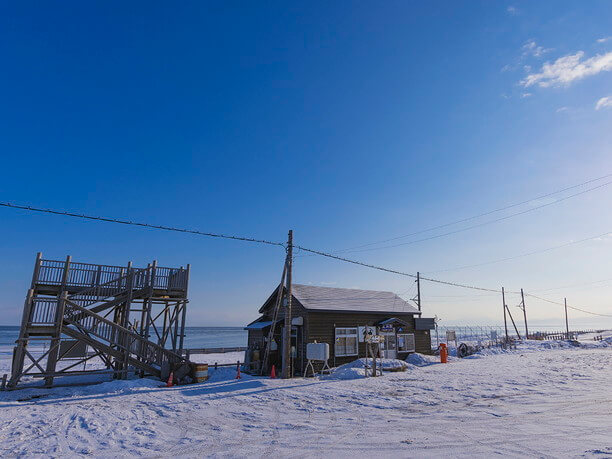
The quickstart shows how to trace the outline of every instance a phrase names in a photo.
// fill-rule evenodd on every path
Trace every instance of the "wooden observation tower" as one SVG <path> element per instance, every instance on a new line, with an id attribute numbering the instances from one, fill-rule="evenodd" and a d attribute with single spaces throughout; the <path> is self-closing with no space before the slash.
<path id="1" fill-rule="evenodd" d="M 124 266 L 111 266 L 72 262 L 70 255 L 64 261 L 44 260 L 40 252 L 36 259 L 31 286 L 26 296 L 20 333 L 14 349 L 9 389 L 34 378 L 41 378 L 45 386 L 71 382 L 63 377 L 78 375 L 108 374 L 118 379 L 126 378 L 130 372 L 158 377 L 172 365 L 185 361 L 182 355 L 190 267 L 171 268 L 159 267 L 155 261 L 144 268 L 133 267 L 131 262 Z M 102 360 L 104 368 L 86 369 L 86 362 L 97 357 Z"/>

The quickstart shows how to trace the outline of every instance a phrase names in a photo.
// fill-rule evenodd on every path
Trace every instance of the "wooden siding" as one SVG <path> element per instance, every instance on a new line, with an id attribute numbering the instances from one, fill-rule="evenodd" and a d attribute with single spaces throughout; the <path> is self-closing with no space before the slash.
<path id="1" fill-rule="evenodd" d="M 429 331 L 418 331 L 414 330 L 414 316 L 410 314 L 376 313 L 349 313 L 341 312 L 309 311 L 307 319 L 305 322 L 306 334 L 306 343 L 317 341 L 330 344 L 330 366 L 336 366 L 344 364 L 365 356 L 366 343 L 358 343 L 358 356 L 335 357 L 334 347 L 335 341 L 335 328 L 340 327 L 345 327 L 372 326 L 381 321 L 390 317 L 394 317 L 404 321 L 409 325 L 404 327 L 404 332 L 409 333 L 414 333 L 415 337 L 415 344 L 416 352 L 423 353 L 431 353 L 431 339 Z M 408 354 L 400 352 L 398 357 L 403 358 Z"/>
<path id="2" fill-rule="evenodd" d="M 303 317 L 303 325 L 301 329 L 304 334 L 302 339 L 298 339 L 296 366 L 296 372 L 300 373 L 304 369 L 306 362 L 306 345 L 315 341 L 330 344 L 330 366 L 336 366 L 344 364 L 365 356 L 366 343 L 358 343 L 359 356 L 335 357 L 335 327 L 355 327 L 368 325 L 372 326 L 383 320 L 392 317 L 397 318 L 407 323 L 403 331 L 415 334 L 415 348 L 417 353 L 431 353 L 431 337 L 429 331 L 415 330 L 414 314 L 383 312 L 352 312 L 308 310 L 294 297 L 292 304 L 292 318 Z M 272 320 L 274 306 L 276 299 L 276 293 L 273 293 L 261 309 L 264 320 Z M 261 342 L 266 334 L 259 330 L 249 330 L 248 344 L 250 348 L 257 341 Z M 280 331 L 283 325 L 284 314 L 285 310 L 282 306 L 277 317 L 281 322 L 276 325 L 276 334 L 280 348 Z M 398 358 L 404 358 L 408 353 L 398 352 Z"/>

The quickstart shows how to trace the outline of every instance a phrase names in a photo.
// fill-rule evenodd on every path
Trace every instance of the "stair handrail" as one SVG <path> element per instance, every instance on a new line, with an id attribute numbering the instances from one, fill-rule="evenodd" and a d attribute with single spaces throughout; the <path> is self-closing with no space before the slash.
<path id="1" fill-rule="evenodd" d="M 104 301 L 110 298 L 116 297 L 120 291 L 126 291 L 128 288 L 121 289 L 124 280 L 126 280 L 130 276 L 139 276 L 152 268 L 147 266 L 146 268 L 132 269 L 125 275 L 106 282 L 69 295 L 68 299 L 83 301 L 88 305 Z M 100 299 L 98 294 L 102 289 L 114 283 L 118 283 L 117 294 L 109 295 Z M 96 296 L 97 298 L 88 301 L 75 297 L 80 296 Z M 145 284 L 151 284 L 150 276 L 144 276 Z M 144 284 L 141 288 L 149 286 Z M 127 281 L 125 285 L 127 288 Z"/>
<path id="2" fill-rule="evenodd" d="M 160 353 L 160 355 L 165 355 L 169 362 L 185 361 L 185 358 L 153 342 L 146 339 L 137 333 L 122 326 L 100 315 L 93 312 L 86 308 L 79 305 L 68 299 L 64 299 L 66 304 L 64 311 L 63 320 L 73 325 L 81 325 L 74 316 L 89 316 L 106 325 L 118 332 L 129 336 L 142 343 L 147 347 L 152 348 Z M 86 329 L 88 333 L 111 343 L 111 340 L 97 333 L 96 330 Z M 130 349 L 130 353 L 142 357 L 144 356 L 134 352 Z M 74 309 L 78 310 L 77 314 L 74 313 Z M 111 344 L 119 344 L 116 341 Z"/>

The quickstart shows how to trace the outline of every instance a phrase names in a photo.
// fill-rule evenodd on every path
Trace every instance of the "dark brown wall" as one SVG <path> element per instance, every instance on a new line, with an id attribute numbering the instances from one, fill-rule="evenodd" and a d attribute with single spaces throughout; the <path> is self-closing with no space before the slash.
<path id="1" fill-rule="evenodd" d="M 303 345 L 298 345 L 298 359 L 304 355 L 303 360 L 305 365 L 306 344 L 316 341 L 330 343 L 330 365 L 335 366 L 354 361 L 358 356 L 340 357 L 334 358 L 335 327 L 355 327 L 375 324 L 387 318 L 394 317 L 409 323 L 405 328 L 406 333 L 414 333 L 416 352 L 423 353 L 431 353 L 431 337 L 429 331 L 414 330 L 414 318 L 413 314 L 389 313 L 367 313 L 315 311 L 305 309 L 295 297 L 292 302 L 292 317 L 304 317 L 303 329 L 304 335 Z M 264 305 L 262 313 L 266 320 L 271 320 L 276 299 L 276 294 L 273 294 Z M 260 331 L 249 331 L 249 347 L 256 340 L 262 341 L 262 335 Z M 358 343 L 359 358 L 365 356 L 365 343 Z M 280 307 L 278 319 L 284 319 L 284 308 Z M 276 330 L 279 334 L 283 323 L 277 325 Z M 403 358 L 404 353 L 399 356 Z"/>
<path id="2" fill-rule="evenodd" d="M 404 327 L 405 332 L 410 333 L 414 333 L 416 352 L 423 353 L 431 353 L 431 339 L 429 331 L 421 331 L 414 330 L 414 316 L 410 314 L 384 313 L 355 313 L 333 312 L 313 312 L 312 310 L 308 312 L 306 324 L 306 342 L 325 342 L 330 344 L 330 365 L 340 365 L 355 360 L 357 356 L 339 357 L 334 358 L 335 327 L 355 327 L 368 325 L 372 326 L 381 321 L 393 316 L 408 323 L 408 326 Z M 359 356 L 364 358 L 366 344 L 360 342 L 358 345 Z"/>

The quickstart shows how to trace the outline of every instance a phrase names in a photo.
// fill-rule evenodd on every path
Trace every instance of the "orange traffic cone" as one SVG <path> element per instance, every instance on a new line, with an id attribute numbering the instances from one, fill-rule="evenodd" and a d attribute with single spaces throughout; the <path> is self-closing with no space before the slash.
<path id="1" fill-rule="evenodd" d="M 241 379 L 240 365 L 237 365 L 237 373 L 235 379 Z"/>
<path id="2" fill-rule="evenodd" d="M 272 365 L 271 373 L 270 374 L 270 378 L 272 379 L 276 379 L 276 376 L 275 367 L 276 366 Z"/>
<path id="3" fill-rule="evenodd" d="M 166 387 L 172 387 L 173 385 L 173 372 L 170 372 L 170 374 L 167 382 Z"/>

